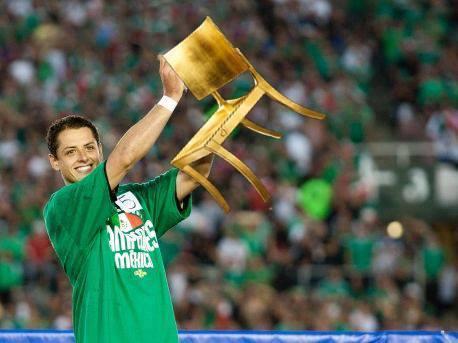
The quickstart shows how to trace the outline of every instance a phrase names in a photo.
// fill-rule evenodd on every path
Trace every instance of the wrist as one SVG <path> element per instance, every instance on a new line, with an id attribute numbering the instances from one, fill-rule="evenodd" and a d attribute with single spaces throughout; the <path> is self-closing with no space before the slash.
<path id="1" fill-rule="evenodd" d="M 177 105 L 179 100 L 180 99 L 176 100 L 170 96 L 164 95 L 157 104 L 165 108 L 171 112 L 173 112 Z"/>
<path id="2" fill-rule="evenodd" d="M 163 96 L 166 96 L 172 99 L 176 102 L 178 103 L 180 100 L 182 96 L 182 92 L 181 94 L 177 93 L 173 94 L 167 94 L 165 92 Z"/>

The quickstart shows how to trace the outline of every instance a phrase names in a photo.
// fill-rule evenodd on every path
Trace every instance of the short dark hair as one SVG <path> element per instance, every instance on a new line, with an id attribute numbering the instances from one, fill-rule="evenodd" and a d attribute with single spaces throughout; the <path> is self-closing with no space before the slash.
<path id="1" fill-rule="evenodd" d="M 57 157 L 58 142 L 57 141 L 58 135 L 63 131 L 67 129 L 76 129 L 80 128 L 87 127 L 92 131 L 93 135 L 99 145 L 100 143 L 100 139 L 98 131 L 94 124 L 89 120 L 81 116 L 77 115 L 69 115 L 62 118 L 53 121 L 48 129 L 46 138 L 49 152 L 54 156 Z"/>

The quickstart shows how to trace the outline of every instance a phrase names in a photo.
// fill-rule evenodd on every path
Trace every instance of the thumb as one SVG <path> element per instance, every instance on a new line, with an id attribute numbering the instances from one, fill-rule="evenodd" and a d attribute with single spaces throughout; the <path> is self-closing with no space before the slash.
<path id="1" fill-rule="evenodd" d="M 164 66 L 165 62 L 165 60 L 162 54 L 159 54 L 157 57 L 160 63 L 160 68 L 158 69 L 162 70 Z"/>

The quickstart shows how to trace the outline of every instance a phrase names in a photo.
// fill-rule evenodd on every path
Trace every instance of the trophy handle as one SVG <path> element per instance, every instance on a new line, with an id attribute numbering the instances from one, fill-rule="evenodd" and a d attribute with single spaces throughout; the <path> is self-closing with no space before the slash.
<path id="1" fill-rule="evenodd" d="M 268 83 L 255 71 L 254 77 L 258 79 L 259 85 L 266 93 L 269 97 L 281 103 L 285 106 L 302 115 L 321 120 L 325 118 L 324 114 L 311 110 L 300 105 L 294 102 L 279 92 Z"/>
<path id="2" fill-rule="evenodd" d="M 268 191 L 262 183 L 251 170 L 250 168 L 234 155 L 223 147 L 217 143 L 212 140 L 207 143 L 207 148 L 216 154 L 221 157 L 238 170 L 253 186 L 265 202 L 270 199 L 270 195 Z"/>
<path id="3" fill-rule="evenodd" d="M 326 117 L 324 114 L 311 110 L 300 105 L 296 103 L 284 95 L 279 92 L 266 81 L 256 70 L 253 66 L 243 54 L 239 49 L 235 49 L 240 56 L 244 59 L 245 63 L 248 65 L 248 69 L 253 76 L 255 82 L 255 86 L 259 87 L 271 98 L 279 102 L 285 106 L 298 113 L 302 115 L 321 120 Z"/>
<path id="4" fill-rule="evenodd" d="M 180 154 L 175 157 L 171 162 L 173 166 L 181 170 L 200 184 L 207 190 L 219 205 L 226 213 L 230 211 L 230 207 L 222 195 L 214 185 L 210 181 L 190 165 L 199 159 L 204 157 L 214 152 L 213 151 L 203 146 L 185 154 Z"/>
<path id="5" fill-rule="evenodd" d="M 227 213 L 231 210 L 223 196 L 214 185 L 210 181 L 191 166 L 190 164 L 203 156 L 213 153 L 219 156 L 225 160 L 240 172 L 253 186 L 265 202 L 270 199 L 270 195 L 268 191 L 262 183 L 251 170 L 248 166 L 247 166 L 238 158 L 216 142 L 211 140 L 206 143 L 205 147 L 195 151 L 180 158 L 176 158 L 170 163 L 180 169 L 204 187 L 208 191 L 223 210 Z"/>
<path id="6" fill-rule="evenodd" d="M 189 165 L 185 165 L 180 169 L 185 173 L 191 177 L 199 183 L 208 191 L 223 210 L 227 213 L 230 211 L 230 207 L 222 195 L 214 185 L 210 181 L 197 171 Z"/>
<path id="7" fill-rule="evenodd" d="M 246 117 L 241 123 L 243 125 L 247 128 L 253 131 L 263 135 L 277 139 L 280 139 L 282 136 L 282 134 L 277 132 L 260 126 L 250 120 L 249 121 Z"/>

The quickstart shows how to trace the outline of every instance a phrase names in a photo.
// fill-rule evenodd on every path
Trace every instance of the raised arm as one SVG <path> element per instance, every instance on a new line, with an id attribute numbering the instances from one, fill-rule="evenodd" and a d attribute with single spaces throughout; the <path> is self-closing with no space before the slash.
<path id="1" fill-rule="evenodd" d="M 158 138 L 171 116 L 172 112 L 160 105 L 155 105 L 145 116 L 128 130 L 122 137 L 107 159 L 106 170 L 110 188 L 113 189 L 119 184 L 130 169 L 142 158 L 146 155 Z M 183 93 L 184 85 L 172 69 L 166 62 L 162 56 L 159 56 L 160 66 L 159 71 L 162 82 L 164 95 L 173 99 L 178 103 Z"/>

